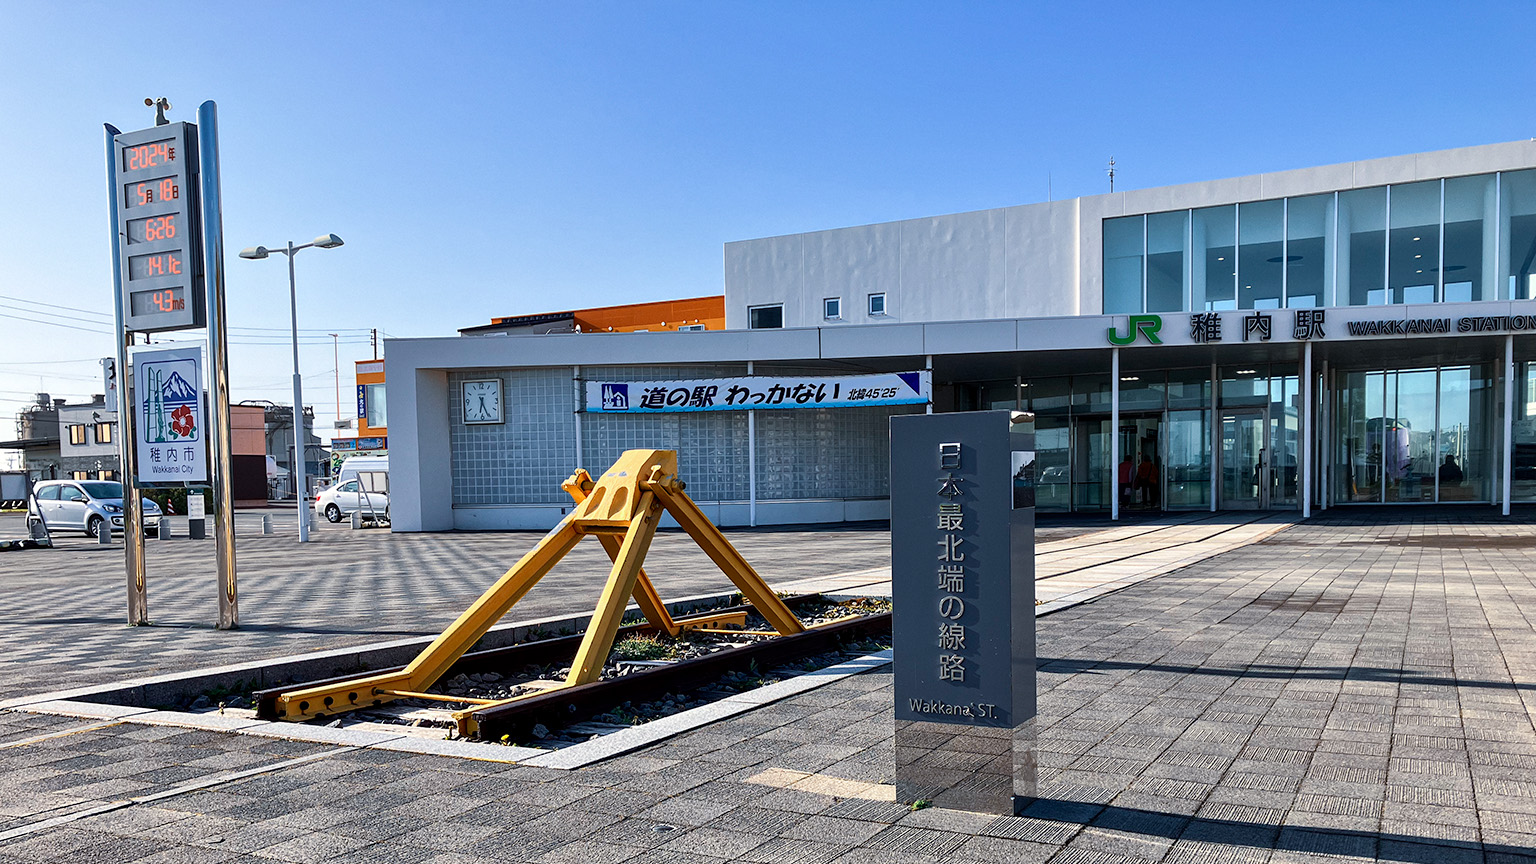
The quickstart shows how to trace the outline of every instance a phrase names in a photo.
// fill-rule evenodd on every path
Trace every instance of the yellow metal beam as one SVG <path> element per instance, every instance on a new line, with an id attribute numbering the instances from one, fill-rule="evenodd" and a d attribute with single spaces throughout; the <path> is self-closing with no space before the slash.
<path id="1" fill-rule="evenodd" d="M 639 573 L 633 598 L 650 624 L 655 628 L 672 636 L 678 635 L 681 629 L 670 614 L 646 571 L 642 568 Z M 578 505 L 585 501 L 593 487 L 593 482 L 586 470 L 578 469 L 562 486 Z M 622 543 L 621 537 L 608 533 L 598 533 L 597 538 L 610 559 L 616 562 Z"/>
<path id="2" fill-rule="evenodd" d="M 615 559 L 610 575 L 593 616 L 589 622 L 567 678 L 567 684 L 574 686 L 597 680 L 605 663 L 630 598 L 634 593 L 640 568 L 654 535 L 662 511 L 652 492 L 642 493 L 637 511 Z"/>
<path id="3" fill-rule="evenodd" d="M 669 483 L 654 483 L 649 486 L 677 522 L 738 588 L 754 607 L 780 634 L 787 635 L 803 632 L 806 628 L 714 524 L 710 522 L 689 496 Z"/>

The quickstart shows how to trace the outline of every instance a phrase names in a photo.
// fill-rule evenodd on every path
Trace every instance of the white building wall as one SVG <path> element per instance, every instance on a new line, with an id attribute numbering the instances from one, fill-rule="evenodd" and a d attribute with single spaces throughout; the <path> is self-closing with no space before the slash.
<path id="1" fill-rule="evenodd" d="M 1102 310 L 1102 220 L 1118 216 L 1196 208 L 1409 182 L 1416 180 L 1536 167 L 1536 141 L 1519 141 L 1122 192 L 1057 201 L 727 243 L 723 249 L 727 329 L 746 329 L 748 306 L 783 303 L 785 327 L 833 327 L 875 323 L 948 321 L 1096 314 Z M 867 314 L 867 294 L 886 291 L 888 315 L 873 318 Z M 844 312 L 840 322 L 822 319 L 822 299 L 842 296 Z"/>

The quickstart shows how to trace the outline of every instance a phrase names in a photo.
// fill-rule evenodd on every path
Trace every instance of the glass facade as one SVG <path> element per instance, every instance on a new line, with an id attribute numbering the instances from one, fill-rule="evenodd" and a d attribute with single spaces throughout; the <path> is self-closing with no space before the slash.
<path id="1" fill-rule="evenodd" d="M 1536 169 L 1432 180 L 1306 196 L 1106 219 L 1103 223 L 1103 313 L 1119 314 L 1447 302 L 1536 298 Z"/>
<path id="2" fill-rule="evenodd" d="M 1493 498 L 1493 478 L 1496 469 L 1494 427 L 1494 381 L 1486 364 L 1434 368 L 1339 372 L 1334 380 L 1333 500 L 1338 503 L 1381 503 L 1489 501 Z M 1520 472 L 1516 472 L 1516 490 L 1520 489 Z"/>

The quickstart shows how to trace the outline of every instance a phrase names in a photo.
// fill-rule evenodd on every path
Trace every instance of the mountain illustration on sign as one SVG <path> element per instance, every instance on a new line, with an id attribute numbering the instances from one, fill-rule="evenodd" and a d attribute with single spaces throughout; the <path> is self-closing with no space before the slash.
<path id="1" fill-rule="evenodd" d="M 178 371 L 159 368 L 170 364 L 146 364 L 146 389 L 148 394 L 144 400 L 145 440 L 151 443 L 164 443 L 191 440 L 197 438 L 197 419 L 198 393 Z"/>

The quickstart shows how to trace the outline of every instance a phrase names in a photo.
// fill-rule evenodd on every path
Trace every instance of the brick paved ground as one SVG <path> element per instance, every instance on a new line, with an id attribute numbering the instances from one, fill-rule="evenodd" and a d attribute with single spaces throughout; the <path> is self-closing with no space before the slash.
<path id="1" fill-rule="evenodd" d="M 892 765 L 889 676 L 870 672 L 587 769 L 568 772 L 310 745 L 127 724 L 8 747 L 5 742 L 90 725 L 83 721 L 0 713 L 0 820 L 1 829 L 230 772 L 317 756 L 255 777 L 120 808 L 0 843 L 0 862 L 272 860 L 631 862 L 1103 862 L 1536 861 L 1536 529 L 1464 510 L 1436 510 L 1334 512 L 1323 519 L 1040 621 L 1042 798 L 1023 819 L 906 808 L 857 796 L 872 783 L 889 783 Z"/>

